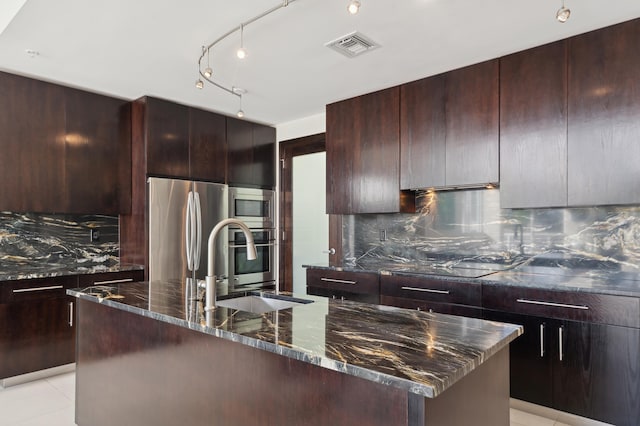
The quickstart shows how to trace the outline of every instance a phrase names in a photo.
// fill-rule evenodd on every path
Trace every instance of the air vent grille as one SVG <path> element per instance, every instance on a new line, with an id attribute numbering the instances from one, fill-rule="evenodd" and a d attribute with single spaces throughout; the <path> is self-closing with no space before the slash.
<path id="1" fill-rule="evenodd" d="M 359 32 L 353 32 L 328 43 L 324 45 L 350 58 L 352 58 L 379 47 L 379 45 Z"/>

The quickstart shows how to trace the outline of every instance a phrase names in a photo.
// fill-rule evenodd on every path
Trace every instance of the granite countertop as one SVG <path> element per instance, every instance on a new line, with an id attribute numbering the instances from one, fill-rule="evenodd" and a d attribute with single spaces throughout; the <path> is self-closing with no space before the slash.
<path id="1" fill-rule="evenodd" d="M 140 265 L 127 264 L 105 265 L 86 265 L 78 264 L 74 266 L 47 266 L 27 268 L 21 267 L 14 270 L 4 270 L 0 271 L 0 281 L 8 281 L 28 279 L 56 277 L 59 276 L 80 275 L 101 273 L 120 272 L 139 270 L 145 269 Z"/>
<path id="2" fill-rule="evenodd" d="M 634 297 L 640 297 L 640 271 L 611 268 L 571 268 L 560 265 L 550 266 L 541 266 L 533 265 L 529 262 L 512 265 L 485 263 L 465 263 L 450 265 L 445 265 L 441 263 L 408 265 L 404 264 L 376 263 L 369 262 L 363 265 L 354 265 L 331 266 L 324 264 L 303 265 L 309 268 L 314 268 L 355 272 L 371 272 L 383 274 L 415 276 L 428 276 L 435 279 L 455 281 L 463 280 L 489 284 L 495 284 L 565 291 L 575 291 Z"/>
<path id="3" fill-rule="evenodd" d="M 240 343 L 358 377 L 399 388 L 428 397 L 436 397 L 524 332 L 520 326 L 460 317 L 302 295 L 297 297 L 314 302 L 275 312 L 255 314 L 222 307 L 215 308 L 213 321 L 209 327 L 200 316 L 196 321 L 189 321 L 180 287 L 163 283 L 138 282 L 95 289 L 68 290 L 69 295 Z"/>

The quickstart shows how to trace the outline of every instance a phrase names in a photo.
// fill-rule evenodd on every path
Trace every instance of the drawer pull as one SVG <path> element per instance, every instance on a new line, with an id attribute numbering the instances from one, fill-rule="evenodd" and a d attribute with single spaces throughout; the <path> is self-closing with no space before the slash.
<path id="1" fill-rule="evenodd" d="M 517 299 L 517 303 L 523 303 L 530 304 L 547 306 L 565 308 L 587 310 L 590 308 L 588 306 L 582 305 L 564 304 L 562 303 L 550 302 L 539 301 L 524 299 Z"/>
<path id="2" fill-rule="evenodd" d="M 429 293 L 444 294 L 450 294 L 450 290 L 442 290 L 432 289 L 420 288 L 404 286 L 400 289 L 405 290 L 416 291 Z"/>
<path id="3" fill-rule="evenodd" d="M 559 361 L 563 362 L 564 358 L 564 348 L 563 346 L 564 342 L 564 338 L 563 334 L 564 330 L 564 326 L 560 326 L 558 330 L 559 334 Z"/>
<path id="4" fill-rule="evenodd" d="M 73 302 L 69 302 L 68 306 L 69 308 L 69 318 L 68 323 L 69 327 L 73 327 L 73 323 L 74 311 L 73 313 L 74 304 Z"/>
<path id="5" fill-rule="evenodd" d="M 344 280 L 336 279 L 321 277 L 320 280 L 323 281 L 337 283 L 344 284 L 348 284 L 353 285 L 357 284 L 357 281 Z"/>
<path id="6" fill-rule="evenodd" d="M 118 279 L 114 280 L 98 281 L 94 282 L 93 285 L 97 285 L 116 284 L 121 283 L 132 282 L 133 280 L 133 278 L 128 278 L 124 279 Z"/>
<path id="7" fill-rule="evenodd" d="M 38 287 L 19 289 L 12 289 L 13 293 L 21 293 L 32 292 L 43 291 L 50 290 L 61 289 L 64 287 L 61 285 L 56 285 L 54 286 L 50 286 Z"/>
<path id="8" fill-rule="evenodd" d="M 541 322 L 540 327 L 540 357 L 543 358 L 545 354 L 544 341 L 545 324 Z"/>

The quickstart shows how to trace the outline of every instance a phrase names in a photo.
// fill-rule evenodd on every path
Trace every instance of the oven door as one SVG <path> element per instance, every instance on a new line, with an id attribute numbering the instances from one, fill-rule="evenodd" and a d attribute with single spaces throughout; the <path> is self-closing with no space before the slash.
<path id="1" fill-rule="evenodd" d="M 236 228 L 231 228 L 229 231 L 230 242 L 229 247 L 229 292 L 260 288 L 273 287 L 275 280 L 275 275 L 274 271 L 275 263 L 275 230 L 271 228 L 267 229 L 252 229 L 257 255 L 255 260 L 247 260 L 246 240 L 242 231 Z"/>

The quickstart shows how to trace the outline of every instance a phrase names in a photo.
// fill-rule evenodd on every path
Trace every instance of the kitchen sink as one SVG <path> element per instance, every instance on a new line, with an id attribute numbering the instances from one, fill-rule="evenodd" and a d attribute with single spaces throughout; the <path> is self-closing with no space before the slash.
<path id="1" fill-rule="evenodd" d="M 260 296 L 253 295 L 251 296 L 247 296 L 216 301 L 217 306 L 228 308 L 259 314 L 291 308 L 304 304 L 313 303 L 313 301 L 278 295 Z"/>

